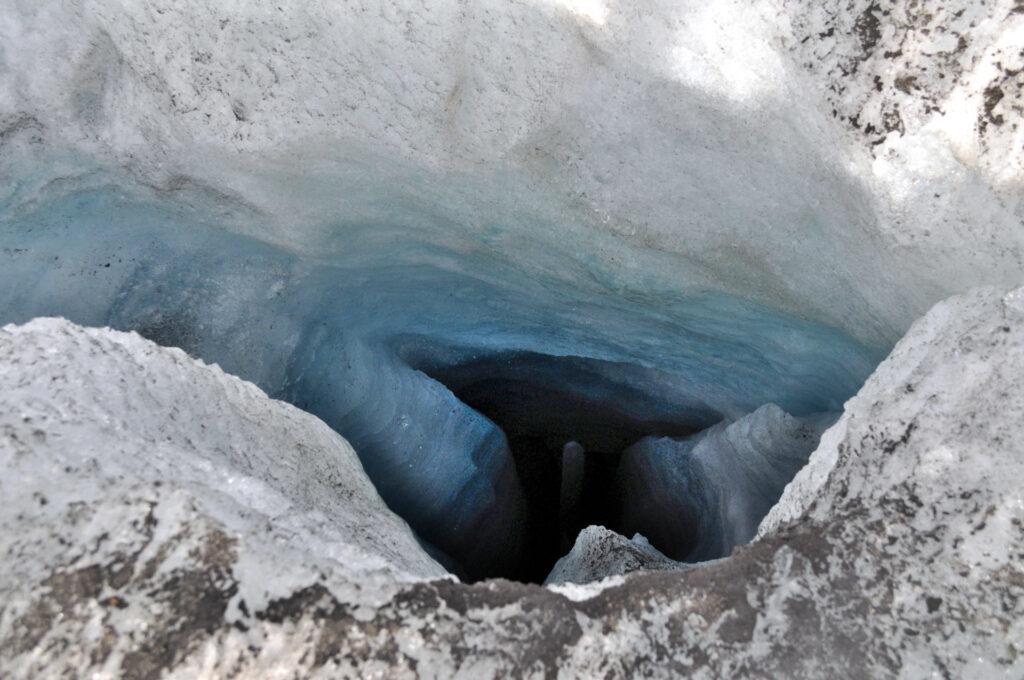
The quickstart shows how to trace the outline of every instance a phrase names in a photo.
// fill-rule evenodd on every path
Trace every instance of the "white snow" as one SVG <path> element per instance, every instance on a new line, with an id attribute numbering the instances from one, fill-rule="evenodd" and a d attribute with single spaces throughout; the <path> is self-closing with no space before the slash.
<path id="1" fill-rule="evenodd" d="M 325 581 L 328 587 L 349 588 L 353 580 L 400 582 L 447 574 L 419 546 L 407 525 L 386 508 L 347 442 L 318 419 L 287 404 L 270 399 L 255 386 L 186 356 L 181 350 L 162 348 L 132 333 L 81 328 L 61 319 L 38 319 L 26 325 L 0 328 L 0 498 L 0 551 L 5 567 L 0 586 L 14 611 L 43 564 L 53 563 L 66 549 L 51 539 L 57 519 L 74 507 L 93 508 L 87 528 L 78 529 L 76 539 L 88 545 L 95 535 L 95 551 L 84 559 L 97 562 L 120 550 L 117 529 L 138 507 L 157 507 L 160 517 L 177 512 L 184 519 L 160 518 L 156 531 L 190 522 L 212 524 L 240 542 L 234 576 L 240 581 L 239 599 L 253 606 L 308 583 Z"/>
<path id="2" fill-rule="evenodd" d="M 6 0 L 0 25 L 0 121 L 6 152 L 0 159 L 12 205 L 24 205 L 96 181 L 104 172 L 134 191 L 157 191 L 231 213 L 226 226 L 302 252 L 320 255 L 343 248 L 335 222 L 401 220 L 417 231 L 402 205 L 439 215 L 454 229 L 443 240 L 461 242 L 460 229 L 478 239 L 497 222 L 502 248 L 543 269 L 544 253 L 565 242 L 591 243 L 586 264 L 625 291 L 716 289 L 834 325 L 874 347 L 889 347 L 914 319 L 940 298 L 982 283 L 1014 285 L 1023 267 L 1021 127 L 1013 107 L 1019 83 L 1005 74 L 1018 67 L 1024 15 L 1012 12 L 1013 0 L 988 3 L 944 2 L 928 11 L 901 1 L 883 16 L 866 0 L 844 5 L 783 0 L 647 3 L 642 11 L 626 3 L 572 0 L 395 3 L 355 2 L 249 3 Z M 1007 95 L 990 113 L 1005 122 L 979 130 L 987 87 L 1001 84 Z M 878 129 L 896 106 L 905 131 L 864 136 L 868 122 Z M 881 39 L 866 53 L 857 25 L 877 18 Z M 953 34 L 970 35 L 964 53 L 946 51 Z"/>

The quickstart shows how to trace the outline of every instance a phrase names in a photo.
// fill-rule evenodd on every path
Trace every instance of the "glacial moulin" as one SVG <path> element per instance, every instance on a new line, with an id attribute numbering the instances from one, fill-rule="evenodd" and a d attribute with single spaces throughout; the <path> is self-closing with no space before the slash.
<path id="1" fill-rule="evenodd" d="M 838 410 L 874 366 L 875 355 L 839 331 L 720 294 L 655 292 L 620 294 L 565 273 L 585 271 L 578 259 L 564 254 L 553 275 L 529 270 L 527 253 L 464 252 L 444 221 L 414 233 L 399 223 L 335 226 L 335 237 L 351 239 L 351 246 L 315 259 L 216 227 L 215 216 L 186 212 L 168 200 L 147 201 L 101 188 L 72 192 L 27 209 L 8 206 L 0 237 L 6 245 L 0 302 L 5 322 L 58 314 L 77 322 L 137 331 L 161 344 L 180 347 L 320 417 L 351 442 L 384 500 L 412 525 L 438 558 L 464 577 L 505 576 L 541 581 L 567 546 L 549 516 L 557 516 L 562 446 L 575 440 L 588 452 L 580 514 L 569 536 L 592 522 L 616 527 L 614 475 L 620 452 L 644 436 L 683 436 L 773 403 L 798 416 Z M 499 226 L 513 231 L 527 228 L 515 222 Z"/>
<path id="2" fill-rule="evenodd" d="M 989 288 L 943 302 L 917 324 L 856 395 L 763 525 L 758 539 L 724 559 L 692 566 L 672 562 L 638 536 L 630 540 L 595 526 L 584 531 L 544 588 L 495 579 L 473 585 L 454 582 L 414 544 L 406 525 L 381 505 L 346 443 L 313 417 L 269 399 L 254 386 L 136 336 L 49 319 L 0 329 L 0 489 L 6 502 L 0 505 L 0 667 L 6 677 L 27 678 L 114 669 L 127 678 L 145 678 L 165 671 L 183 677 L 350 676 L 429 677 L 569 674 L 590 677 L 927 677 L 945 670 L 955 677 L 1018 677 L 1022 667 L 1024 507 L 1021 502 L 1024 342 L 1024 288 L 1004 293 Z"/>

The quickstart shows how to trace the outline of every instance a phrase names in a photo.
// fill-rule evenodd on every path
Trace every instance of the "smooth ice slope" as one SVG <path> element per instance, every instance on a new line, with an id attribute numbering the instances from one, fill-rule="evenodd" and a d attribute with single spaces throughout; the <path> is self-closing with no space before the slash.
<path id="1" fill-rule="evenodd" d="M 687 439 L 645 438 L 624 452 L 616 478 L 623 507 L 620 525 L 624 532 L 643 532 L 664 552 L 674 559 L 695 562 L 728 556 L 733 548 L 753 538 L 762 519 L 777 501 L 786 485 L 806 463 L 824 431 L 836 418 L 834 413 L 796 419 L 772 403 L 766 405 L 732 423 L 721 423 Z"/>

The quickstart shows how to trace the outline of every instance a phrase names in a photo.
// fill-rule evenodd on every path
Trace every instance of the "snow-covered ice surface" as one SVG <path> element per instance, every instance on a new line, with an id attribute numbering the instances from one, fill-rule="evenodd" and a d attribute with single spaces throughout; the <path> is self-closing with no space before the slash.
<path id="1" fill-rule="evenodd" d="M 832 493 L 855 496 L 854 504 L 882 503 L 895 486 L 903 486 L 901 493 L 914 495 L 916 508 L 927 508 L 927 514 L 956 526 L 971 522 L 970 507 L 986 512 L 986 519 L 971 530 L 980 536 L 963 547 L 991 541 L 993 549 L 1011 549 L 1015 532 L 1021 538 L 1020 520 L 1013 517 L 1021 510 L 1024 491 L 1015 475 L 1024 450 L 1013 434 L 1018 424 L 1010 417 L 1024 402 L 1018 356 L 1004 362 L 991 359 L 998 349 L 1011 355 L 1021 350 L 1015 332 L 1024 314 L 1024 287 L 1000 295 L 988 288 L 941 302 L 916 323 L 855 397 L 847 402 L 843 416 L 824 436 L 806 466 L 800 470 L 762 523 L 758 533 L 768 536 L 786 523 L 808 515 L 823 521 L 833 507 L 816 507 L 818 497 Z M 917 443 L 914 455 L 864 457 L 863 447 L 879 446 L 890 454 L 913 437 Z M 994 450 L 972 462 L 971 451 L 982 445 L 987 436 L 1004 443 L 1008 451 Z M 871 424 L 886 420 L 903 424 L 895 437 Z M 927 413 L 934 427 L 919 433 L 918 413 Z M 890 527 L 889 532 L 914 531 L 914 522 Z M 963 498 L 953 492 L 958 486 L 964 486 Z M 908 507 L 908 516 L 916 516 L 915 507 Z M 954 323 L 959 331 L 954 336 L 949 329 Z M 1007 421 L 1000 420 L 998 413 L 1007 413 Z M 930 403 L 926 409 L 918 400 Z M 903 391 L 905 399 L 895 399 Z"/>
<path id="2" fill-rule="evenodd" d="M 79 327 L 60 319 L 37 319 L 26 325 L 0 328 L 0 497 L 0 546 L 3 644 L 6 674 L 42 676 L 55 672 L 35 654 L 63 633 L 38 627 L 42 619 L 60 612 L 47 597 L 77 593 L 94 599 L 82 620 L 84 640 L 129 639 L 144 632 L 136 626 L 199 618 L 217 625 L 315 582 L 340 597 L 393 590 L 396 584 L 446 574 L 419 546 L 408 526 L 385 507 L 348 443 L 318 419 L 287 404 L 271 400 L 255 386 L 133 334 Z M 166 591 L 145 596 L 125 592 L 132 580 L 167 583 Z M 204 584 L 234 584 L 213 601 L 200 592 Z M 131 667 L 130 657 L 117 655 L 104 663 Z M 67 565 L 70 572 L 52 572 L 47 565 Z M 41 592 L 38 588 L 40 575 L 49 576 Z"/>
<path id="3" fill-rule="evenodd" d="M 1024 421 L 1024 291 L 984 289 L 944 301 L 916 324 L 852 401 L 811 459 L 818 483 L 794 485 L 786 495 L 787 521 L 766 522 L 759 539 L 725 559 L 679 572 L 659 571 L 547 588 L 495 580 L 467 586 L 448 580 L 401 582 L 368 579 L 360 564 L 337 563 L 326 582 L 307 580 L 304 553 L 280 551 L 264 537 L 277 533 L 277 517 L 294 527 L 300 511 L 239 522 L 230 487 L 211 469 L 206 485 L 177 483 L 145 481 L 150 462 L 137 460 L 104 432 L 145 433 L 151 423 L 173 442 L 143 442 L 158 462 L 181 445 L 182 462 L 231 461 L 232 439 L 248 431 L 232 408 L 211 411 L 212 419 L 191 402 L 234 404 L 272 434 L 281 418 L 300 434 L 348 451 L 327 429 L 287 406 L 271 402 L 251 386 L 130 336 L 47 320 L 2 332 L 31 342 L 5 345 L 4 394 L 21 389 L 35 398 L 6 409 L 0 449 L 17 478 L 5 477 L 0 667 L 7 676 L 95 672 L 143 678 L 164 669 L 172 677 L 266 677 L 282 673 L 316 677 L 377 674 L 385 677 L 573 674 L 591 676 L 643 674 L 706 677 L 1018 677 L 1024 670 L 1024 551 L 1021 426 Z M 99 401 L 123 398 L 89 371 L 122 374 L 139 396 L 105 419 L 83 423 L 77 415 L 100 412 Z M 237 600 L 268 572 L 279 585 L 294 580 L 292 592 L 263 602 Z M 204 456 L 181 437 L 204 424 L 225 453 Z M 287 474 L 273 466 L 259 478 L 283 490 Z M 187 426 L 170 419 L 175 405 L 193 417 Z M 86 433 L 110 446 L 90 452 Z M 256 566 L 244 558 L 252 550 L 270 561 Z M 42 381 L 56 382 L 55 392 L 28 389 Z M 393 538 L 411 540 L 399 521 Z M 117 468 L 121 481 L 104 477 Z"/>
<path id="4" fill-rule="evenodd" d="M 0 112 L 5 205 L 24 208 L 84 188 L 116 184 L 131 195 L 172 197 L 267 242 L 321 257 L 352 248 L 351 228 L 362 223 L 375 232 L 400 221 L 415 240 L 517 254 L 534 271 L 558 270 L 573 280 L 585 266 L 594 282 L 621 292 L 717 290 L 834 325 L 872 347 L 888 347 L 935 301 L 979 283 L 1014 284 L 1022 268 L 1020 65 L 1024 16 L 1015 0 L 915 2 L 763 0 L 654 0 L 642 9 L 614 0 L 440 0 L 429 4 L 312 1 L 274 4 L 107 0 L 5 0 L 0 28 Z M 442 237 L 430 228 L 431 217 L 444 223 Z"/>

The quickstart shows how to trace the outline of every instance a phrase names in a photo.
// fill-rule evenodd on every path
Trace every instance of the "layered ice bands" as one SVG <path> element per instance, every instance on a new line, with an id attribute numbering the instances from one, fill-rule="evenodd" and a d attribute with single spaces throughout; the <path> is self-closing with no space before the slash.
<path id="1" fill-rule="evenodd" d="M 695 562 L 728 556 L 734 547 L 750 541 L 756 533 L 759 523 L 776 502 L 791 479 L 805 464 L 817 445 L 823 431 L 838 418 L 838 414 L 824 413 L 800 419 L 794 418 L 773 404 L 768 404 L 732 423 L 721 423 L 687 439 L 645 438 L 625 451 L 619 467 L 617 482 L 623 502 L 622 529 L 627 532 L 637 531 L 657 542 L 665 553 L 674 559 Z"/>

